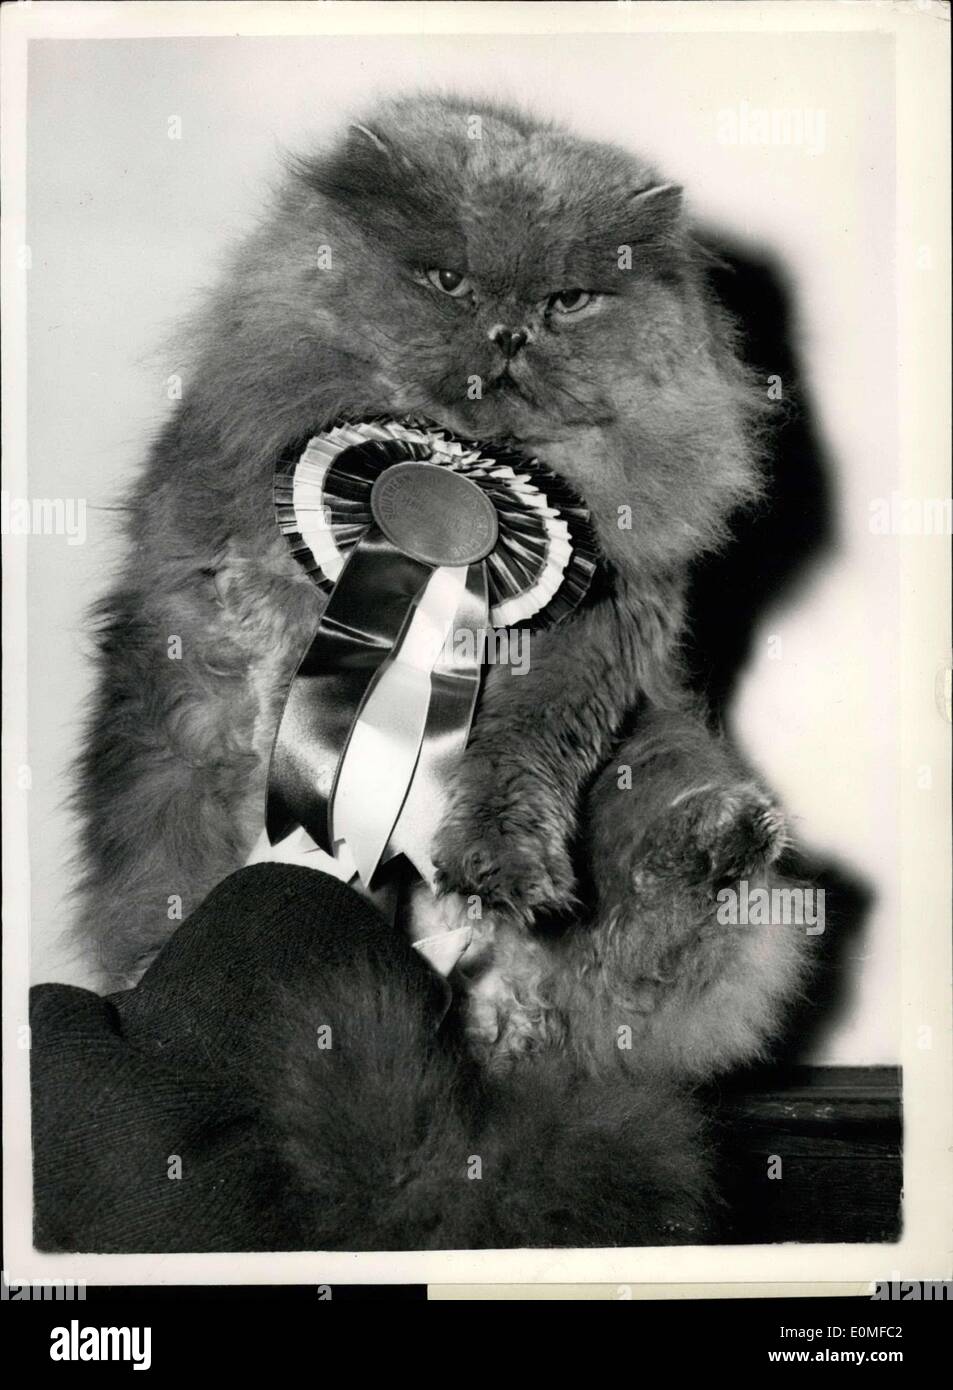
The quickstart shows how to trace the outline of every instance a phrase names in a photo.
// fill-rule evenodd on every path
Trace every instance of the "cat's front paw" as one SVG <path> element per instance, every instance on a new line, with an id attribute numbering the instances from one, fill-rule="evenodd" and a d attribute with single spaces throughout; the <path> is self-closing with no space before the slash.
<path id="1" fill-rule="evenodd" d="M 563 836 L 542 824 L 533 824 L 529 817 L 496 817 L 489 810 L 471 818 L 453 817 L 442 827 L 434 855 L 440 892 L 455 892 L 467 898 L 475 895 L 487 910 L 525 925 L 540 914 L 563 914 L 574 905 L 574 874 Z"/>
<path id="2" fill-rule="evenodd" d="M 677 795 L 645 836 L 640 857 L 646 872 L 653 878 L 676 876 L 691 883 L 718 886 L 757 874 L 777 859 L 787 844 L 786 824 L 782 812 L 768 795 L 755 784 L 747 781 L 725 785 L 715 784 L 689 788 Z"/>

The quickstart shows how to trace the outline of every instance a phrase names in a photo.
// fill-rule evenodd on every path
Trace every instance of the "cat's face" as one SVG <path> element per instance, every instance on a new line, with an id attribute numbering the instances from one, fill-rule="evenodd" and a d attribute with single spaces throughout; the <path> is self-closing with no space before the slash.
<path id="1" fill-rule="evenodd" d="M 753 476 L 747 427 L 754 396 L 739 372 L 725 327 L 707 296 L 681 219 L 678 190 L 624 151 L 582 140 L 508 111 L 455 99 L 416 97 L 382 107 L 367 125 L 354 126 L 331 154 L 297 163 L 270 220 L 247 243 L 195 336 L 202 356 L 191 401 L 197 425 L 224 440 L 237 466 L 261 471 L 261 506 L 276 455 L 339 416 L 420 415 L 472 439 L 514 439 L 569 479 L 586 498 L 608 550 L 666 565 L 718 539 L 727 510 L 750 492 Z M 630 531 L 616 525 L 622 503 L 633 518 Z"/>
<path id="2" fill-rule="evenodd" d="M 523 128 L 488 113 L 436 102 L 398 105 L 379 114 L 372 126 L 355 126 L 337 154 L 304 173 L 332 211 L 331 272 L 318 288 L 337 320 L 343 340 L 372 361 L 382 388 L 383 408 L 421 414 L 479 437 L 542 438 L 574 426 L 608 424 L 630 405 L 640 372 L 658 375 L 685 335 L 679 285 L 682 260 L 677 189 L 664 185 L 630 157 L 541 128 Z M 333 273 L 335 248 L 341 273 Z"/>

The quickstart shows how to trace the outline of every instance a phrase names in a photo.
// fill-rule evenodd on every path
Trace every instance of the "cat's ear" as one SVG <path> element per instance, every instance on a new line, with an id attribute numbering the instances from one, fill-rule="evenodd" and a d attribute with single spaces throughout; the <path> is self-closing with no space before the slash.
<path id="1" fill-rule="evenodd" d="M 356 192 L 373 194 L 380 186 L 381 182 L 391 179 L 395 162 L 393 149 L 387 140 L 369 125 L 353 123 L 347 129 L 341 162 L 349 169 L 349 181 Z"/>
<path id="2" fill-rule="evenodd" d="M 382 136 L 367 125 L 356 123 L 352 123 L 348 128 L 347 136 L 349 148 L 354 152 L 367 154 L 372 152 L 378 157 L 391 158 L 391 147 Z"/>
<path id="3" fill-rule="evenodd" d="M 638 227 L 652 240 L 676 236 L 681 229 L 683 192 L 682 187 L 674 183 L 661 183 L 637 191 L 630 200 L 630 211 L 638 220 Z"/>
<path id="4" fill-rule="evenodd" d="M 392 179 L 395 162 L 394 151 L 385 137 L 368 125 L 355 123 L 349 126 L 332 153 L 297 163 L 297 171 L 312 188 L 341 200 L 362 202 L 379 195 Z"/>

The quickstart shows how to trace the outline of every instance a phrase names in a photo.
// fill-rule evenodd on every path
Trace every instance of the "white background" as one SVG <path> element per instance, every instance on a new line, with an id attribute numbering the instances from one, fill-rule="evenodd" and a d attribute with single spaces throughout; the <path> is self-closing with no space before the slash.
<path id="1" fill-rule="evenodd" d="M 895 210 L 891 41 L 886 35 L 620 36 L 179 40 L 31 44 L 28 145 L 29 335 L 29 489 L 32 496 L 87 498 L 88 540 L 82 547 L 48 536 L 29 542 L 29 730 L 33 960 L 35 979 L 84 979 L 58 937 L 69 910 L 71 823 L 62 803 L 90 676 L 85 609 L 107 584 L 115 517 L 109 510 L 169 408 L 165 382 L 177 363 L 158 349 L 197 289 L 213 278 L 221 249 L 253 220 L 281 149 L 322 139 L 382 92 L 434 85 L 508 97 L 567 120 L 580 132 L 629 144 L 685 184 L 696 214 L 783 262 L 795 290 L 800 347 L 835 484 L 837 547 L 795 596 L 767 617 L 732 720 L 744 746 L 780 795 L 806 845 L 841 862 L 875 894 L 863 933 L 851 939 L 849 1004 L 818 1044 L 814 1061 L 891 1062 L 898 1057 L 899 605 L 897 541 L 869 530 L 869 502 L 898 488 L 895 308 Z M 717 139 L 721 111 L 754 108 L 810 110 L 824 115 L 825 148 L 726 145 Z M 182 140 L 168 139 L 169 119 L 181 117 Z M 946 796 L 937 776 L 923 797 Z"/>

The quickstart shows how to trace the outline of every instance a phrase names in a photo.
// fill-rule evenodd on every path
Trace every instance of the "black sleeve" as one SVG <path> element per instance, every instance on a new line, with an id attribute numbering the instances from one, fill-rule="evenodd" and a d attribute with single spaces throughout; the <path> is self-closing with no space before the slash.
<path id="1" fill-rule="evenodd" d="M 350 973 L 404 983 L 437 1027 L 446 1005 L 446 986 L 418 957 L 398 931 L 346 885 L 322 873 L 296 866 L 262 864 L 240 870 L 218 886 L 172 937 L 135 989 L 106 999 L 76 987 L 49 984 L 31 990 L 31 1080 L 33 1105 L 34 1239 L 39 1249 L 104 1252 L 292 1249 L 296 1243 L 288 1226 L 287 1175 L 262 1098 L 261 1063 L 285 996 L 300 997 L 332 981 L 346 997 Z"/>

